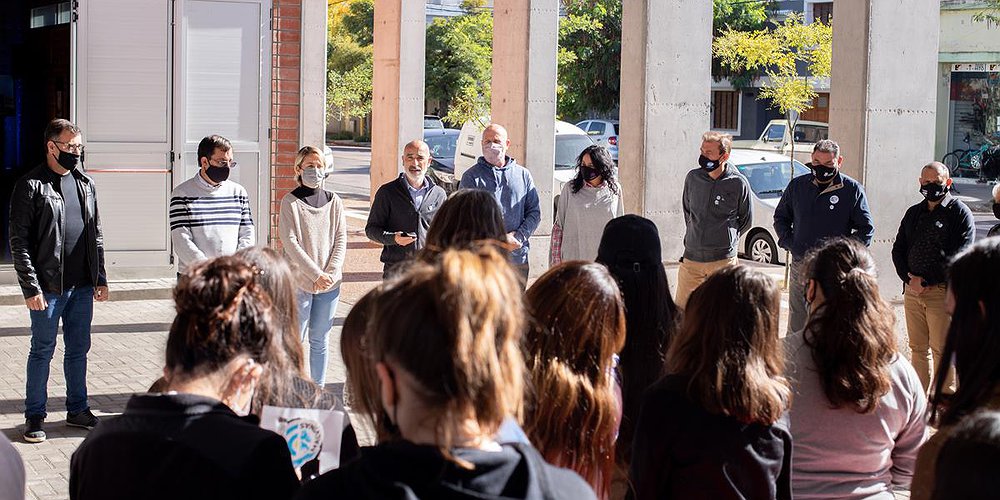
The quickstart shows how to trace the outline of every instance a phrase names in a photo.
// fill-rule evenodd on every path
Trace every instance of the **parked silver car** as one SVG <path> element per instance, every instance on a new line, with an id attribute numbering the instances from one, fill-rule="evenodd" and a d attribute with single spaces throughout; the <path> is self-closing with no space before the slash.
<path id="1" fill-rule="evenodd" d="M 616 120 L 584 120 L 575 125 L 586 132 L 596 144 L 601 145 L 607 148 L 611 154 L 612 158 L 617 162 L 619 153 L 619 122 Z"/>

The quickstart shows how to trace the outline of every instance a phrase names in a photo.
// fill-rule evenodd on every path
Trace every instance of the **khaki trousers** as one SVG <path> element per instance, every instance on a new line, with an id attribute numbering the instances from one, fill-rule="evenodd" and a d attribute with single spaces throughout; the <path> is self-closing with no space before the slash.
<path id="1" fill-rule="evenodd" d="M 922 295 L 916 295 L 907 288 L 904 294 L 904 311 L 911 352 L 911 362 L 925 390 L 930 390 L 934 380 L 935 373 L 940 363 L 951 316 L 946 311 L 945 306 L 946 288 L 944 284 L 928 287 Z M 952 394 L 955 389 L 955 376 L 952 368 L 943 392 Z"/>
<path id="2" fill-rule="evenodd" d="M 708 278 L 713 273 L 727 266 L 734 265 L 738 265 L 738 258 L 735 256 L 729 259 L 703 263 L 684 259 L 680 264 L 678 272 L 678 279 L 676 297 L 675 301 L 678 307 L 685 308 L 690 294 Z"/>

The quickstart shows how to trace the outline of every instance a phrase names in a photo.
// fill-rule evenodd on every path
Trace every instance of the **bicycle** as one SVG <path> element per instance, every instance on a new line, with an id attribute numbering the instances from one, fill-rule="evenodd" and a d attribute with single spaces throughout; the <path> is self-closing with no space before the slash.
<path id="1" fill-rule="evenodd" d="M 957 149 L 945 155 L 941 160 L 948 168 L 952 177 L 962 177 L 969 176 L 964 174 L 973 174 L 977 177 L 979 182 L 986 182 L 988 179 L 983 178 L 982 166 L 984 156 L 994 147 L 995 143 L 988 138 L 984 137 L 983 143 L 979 148 L 973 149 Z M 970 145 L 970 136 L 966 132 L 963 142 Z"/>

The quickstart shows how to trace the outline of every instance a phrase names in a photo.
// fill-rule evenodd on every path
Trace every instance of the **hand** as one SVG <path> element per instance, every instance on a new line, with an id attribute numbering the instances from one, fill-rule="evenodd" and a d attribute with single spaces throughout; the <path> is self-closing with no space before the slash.
<path id="1" fill-rule="evenodd" d="M 923 280 L 921 277 L 909 274 L 910 279 L 907 285 L 910 290 L 916 295 L 921 295 L 927 289 L 922 285 Z"/>
<path id="2" fill-rule="evenodd" d="M 509 232 L 506 236 L 506 241 L 504 246 L 511 251 L 517 250 L 523 246 L 517 239 L 514 232 Z"/>
<path id="3" fill-rule="evenodd" d="M 326 274 L 321 274 L 319 278 L 315 281 L 313 286 L 314 292 L 324 291 L 330 288 L 334 283 L 334 281 L 330 275 Z"/>
<path id="4" fill-rule="evenodd" d="M 35 296 L 24 300 L 29 310 L 37 311 L 41 311 L 47 309 L 47 303 L 44 298 L 43 294 L 39 294 Z"/>
<path id="5" fill-rule="evenodd" d="M 401 232 L 396 232 L 394 236 L 394 240 L 398 246 L 407 246 L 415 242 L 416 238 L 408 236 Z"/>
<path id="6" fill-rule="evenodd" d="M 95 300 L 99 302 L 109 301 L 109 290 L 108 286 L 98 286 L 95 290 Z"/>

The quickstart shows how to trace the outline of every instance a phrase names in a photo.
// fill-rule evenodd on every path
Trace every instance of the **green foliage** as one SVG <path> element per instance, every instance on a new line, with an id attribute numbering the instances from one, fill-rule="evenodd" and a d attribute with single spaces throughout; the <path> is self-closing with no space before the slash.
<path id="1" fill-rule="evenodd" d="M 328 79 L 327 98 L 330 115 L 338 119 L 349 117 L 363 117 L 369 114 L 372 108 L 372 88 L 373 70 L 372 59 L 368 57 L 366 61 L 343 73 L 333 70 L 328 71 Z"/>
<path id="2" fill-rule="evenodd" d="M 767 0 L 756 2 L 749 2 L 745 0 L 713 0 L 713 32 L 717 35 L 726 30 L 747 31 L 753 31 L 763 29 L 767 23 L 768 17 L 773 7 L 772 2 Z"/>
<path id="3" fill-rule="evenodd" d="M 713 55 L 718 57 L 723 66 L 737 72 L 763 70 L 770 79 L 762 88 L 759 98 L 767 98 L 782 113 L 792 110 L 802 112 L 808 109 L 817 95 L 809 84 L 809 77 L 826 77 L 830 75 L 832 50 L 832 26 L 817 22 L 805 25 L 801 15 L 791 13 L 783 23 L 772 29 L 747 32 L 726 29 L 713 41 Z M 810 76 L 800 77 L 796 66 L 800 63 L 804 63 Z"/>
<path id="4" fill-rule="evenodd" d="M 560 19 L 559 34 L 557 96 L 557 114 L 561 117 L 573 118 L 582 116 L 589 112 L 605 113 L 612 110 L 618 105 L 620 89 L 622 0 L 566 0 L 565 5 L 567 17 Z"/>
<path id="5" fill-rule="evenodd" d="M 982 11 L 973 16 L 973 19 L 977 22 L 987 22 L 1000 25 L 1000 0 L 983 0 L 987 7 Z"/>
<path id="6" fill-rule="evenodd" d="M 459 125 L 467 121 L 489 114 L 491 94 L 492 48 L 493 21 L 491 12 L 482 8 L 482 2 L 476 0 L 463 2 L 466 12 L 458 16 L 436 19 L 427 27 L 426 42 L 425 98 L 441 100 L 447 110 L 444 120 Z"/>
<path id="7" fill-rule="evenodd" d="M 330 26 L 327 54 L 327 117 L 338 119 L 351 118 L 362 118 L 370 113 L 372 105 L 372 73 L 373 63 L 372 44 L 374 1 L 370 0 L 352 0 L 347 4 L 340 3 L 328 6 L 328 22 Z"/>
<path id="8" fill-rule="evenodd" d="M 769 0 L 759 1 L 733 0 L 713 0 L 713 36 L 717 37 L 727 30 L 732 30 L 744 32 L 751 32 L 765 29 L 770 15 L 773 9 L 773 1 Z M 762 74 L 762 70 L 733 70 L 724 66 L 718 57 L 712 57 L 712 75 L 717 81 L 723 78 L 728 78 L 733 87 L 740 90 L 751 87 L 754 81 Z"/>
<path id="9" fill-rule="evenodd" d="M 372 45 L 373 41 L 374 21 L 374 0 L 353 0 L 350 4 L 348 11 L 344 16 L 342 21 L 344 31 L 352 37 L 356 43 L 363 47 Z"/>

